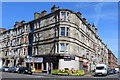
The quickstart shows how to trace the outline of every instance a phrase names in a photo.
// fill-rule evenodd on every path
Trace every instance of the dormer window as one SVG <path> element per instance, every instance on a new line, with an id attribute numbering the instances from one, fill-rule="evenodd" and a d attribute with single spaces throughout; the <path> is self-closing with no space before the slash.
<path id="1" fill-rule="evenodd" d="M 66 16 L 66 12 L 61 12 L 62 17 L 63 16 Z"/>
<path id="2" fill-rule="evenodd" d="M 66 12 L 61 12 L 61 20 L 65 20 L 66 18 Z"/>

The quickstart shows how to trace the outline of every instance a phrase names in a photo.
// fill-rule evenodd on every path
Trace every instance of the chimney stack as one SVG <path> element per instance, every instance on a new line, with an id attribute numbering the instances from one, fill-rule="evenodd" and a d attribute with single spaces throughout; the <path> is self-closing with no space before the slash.
<path id="1" fill-rule="evenodd" d="M 95 32 L 98 37 L 98 30 L 95 26 Z"/>
<path id="2" fill-rule="evenodd" d="M 95 26 L 96 25 L 92 24 L 92 29 L 95 33 Z"/>
<path id="3" fill-rule="evenodd" d="M 82 18 L 82 14 L 79 12 L 77 12 L 77 15 L 81 18 Z"/>
<path id="4" fill-rule="evenodd" d="M 47 11 L 45 10 L 41 12 L 41 16 L 45 16 Z"/>
<path id="5" fill-rule="evenodd" d="M 83 22 L 87 23 L 87 22 L 86 18 L 82 18 Z"/>
<path id="6" fill-rule="evenodd" d="M 34 14 L 34 20 L 40 18 L 41 16 L 41 14 L 36 12 Z"/>
<path id="7" fill-rule="evenodd" d="M 90 25 L 92 24 L 88 23 L 88 27 L 92 26 Z"/>
<path id="8" fill-rule="evenodd" d="M 51 12 L 53 12 L 57 10 L 57 9 L 56 5 L 53 5 L 52 9 L 51 7 Z"/>
<path id="9" fill-rule="evenodd" d="M 98 32 L 96 27 L 93 23 L 92 28 L 92 29 L 97 36 L 98 34 Z"/>
<path id="10" fill-rule="evenodd" d="M 14 28 L 18 27 L 20 23 L 21 22 L 15 22 Z"/>

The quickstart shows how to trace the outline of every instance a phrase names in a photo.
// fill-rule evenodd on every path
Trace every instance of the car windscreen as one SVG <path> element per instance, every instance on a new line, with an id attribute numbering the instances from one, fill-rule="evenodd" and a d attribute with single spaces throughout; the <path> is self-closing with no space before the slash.
<path id="1" fill-rule="evenodd" d="M 98 70 L 100 70 L 104 69 L 104 66 L 100 66 L 95 68 Z"/>

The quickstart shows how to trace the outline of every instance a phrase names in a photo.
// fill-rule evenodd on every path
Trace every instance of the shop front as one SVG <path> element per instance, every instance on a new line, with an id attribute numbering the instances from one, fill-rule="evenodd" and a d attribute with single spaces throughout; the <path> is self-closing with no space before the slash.
<path id="1" fill-rule="evenodd" d="M 58 65 L 60 56 L 44 56 L 43 64 L 44 66 L 43 67 L 43 71 L 42 72 L 50 73 L 48 72 L 54 69 L 58 69 Z"/>
<path id="2" fill-rule="evenodd" d="M 26 67 L 31 67 L 33 72 L 42 72 L 43 68 L 43 58 L 41 57 L 31 57 L 33 58 L 28 58 L 24 61 L 26 61 Z"/>
<path id="3" fill-rule="evenodd" d="M 83 69 L 85 72 L 86 74 L 88 71 L 88 60 L 87 59 L 83 59 L 83 63 L 82 66 L 83 64 Z"/>
<path id="4" fill-rule="evenodd" d="M 63 56 L 63 58 L 61 59 L 59 59 L 59 69 L 63 69 L 68 68 L 70 71 L 72 69 L 79 70 L 79 58 L 75 56 Z"/>

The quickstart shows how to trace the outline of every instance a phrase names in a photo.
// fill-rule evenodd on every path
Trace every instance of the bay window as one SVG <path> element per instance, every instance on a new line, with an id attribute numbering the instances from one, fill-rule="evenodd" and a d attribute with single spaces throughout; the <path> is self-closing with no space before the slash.
<path id="1" fill-rule="evenodd" d="M 69 46 L 68 48 L 69 44 L 67 43 L 60 43 L 59 47 L 60 45 L 60 50 L 59 48 L 60 52 L 68 52 L 68 50 Z"/>
<path id="2" fill-rule="evenodd" d="M 65 27 L 61 27 L 60 30 L 60 36 L 69 36 L 69 28 Z"/>
<path id="3" fill-rule="evenodd" d="M 61 27 L 61 36 L 65 36 L 65 27 Z"/>
<path id="4" fill-rule="evenodd" d="M 60 52 L 64 52 L 65 50 L 65 44 L 64 43 L 60 43 Z"/>

